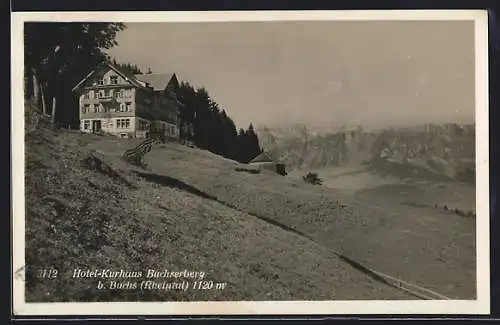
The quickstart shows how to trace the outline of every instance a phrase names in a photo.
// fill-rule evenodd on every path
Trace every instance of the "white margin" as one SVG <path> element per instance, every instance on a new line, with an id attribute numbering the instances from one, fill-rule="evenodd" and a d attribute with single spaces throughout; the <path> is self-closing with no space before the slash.
<path id="1" fill-rule="evenodd" d="M 13 246 L 13 309 L 15 316 L 36 315 L 224 315 L 247 315 L 322 314 L 326 315 L 345 314 L 490 314 L 490 255 L 489 238 L 490 230 L 489 176 L 488 85 L 488 19 L 486 10 L 405 10 L 381 11 L 264 11 L 174 12 L 13 12 L 11 18 L 12 35 L 11 44 L 12 72 L 11 86 L 12 92 L 12 186 L 13 216 L 12 220 Z M 15 272 L 24 266 L 25 254 L 24 144 L 24 110 L 23 73 L 24 65 L 23 24 L 27 21 L 112 21 L 128 23 L 137 22 L 219 22 L 252 21 L 327 21 L 422 20 L 470 20 L 475 22 L 476 114 L 476 200 L 477 300 L 393 301 L 271 301 L 205 302 L 156 302 L 96 303 L 26 303 L 24 297 L 24 281 L 15 276 Z"/>

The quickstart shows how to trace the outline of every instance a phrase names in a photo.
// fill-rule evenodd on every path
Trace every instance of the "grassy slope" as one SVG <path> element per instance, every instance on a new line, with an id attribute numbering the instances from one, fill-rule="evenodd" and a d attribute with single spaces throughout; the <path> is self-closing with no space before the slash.
<path id="1" fill-rule="evenodd" d="M 248 214 L 273 220 L 313 237 L 319 245 L 336 250 L 375 269 L 436 291 L 454 298 L 471 299 L 475 297 L 475 221 L 430 210 L 416 210 L 412 213 L 398 209 L 398 205 L 384 207 L 357 201 L 332 189 L 316 187 L 270 173 L 252 174 L 237 172 L 233 169 L 236 163 L 223 160 L 212 154 L 169 144 L 168 150 L 157 149 L 151 152 L 145 159 L 155 175 L 167 175 L 214 197 L 220 201 Z M 117 140 L 104 140 L 96 146 L 106 148 L 106 152 L 111 155 L 122 152 L 115 144 Z"/>
<path id="2" fill-rule="evenodd" d="M 29 267 L 26 287 L 28 301 L 205 300 L 411 299 L 413 297 L 371 279 L 337 258 L 327 246 L 337 246 L 339 233 L 355 234 L 351 231 L 360 225 L 355 218 L 340 218 L 344 213 L 324 189 L 315 189 L 299 185 L 295 187 L 282 177 L 268 178 L 264 176 L 233 172 L 230 167 L 233 163 L 205 152 L 170 144 L 163 148 L 154 149 L 147 158 L 151 171 L 133 168 L 117 159 L 123 149 L 133 144 L 134 140 L 121 140 L 69 132 L 55 132 L 43 129 L 26 137 L 26 263 Z M 228 282 L 225 290 L 175 292 L 171 291 L 109 290 L 96 291 L 97 280 L 71 278 L 74 268 L 106 268 L 130 271 L 144 271 L 148 268 L 207 272 L 207 280 Z M 264 214 L 301 228 L 304 232 L 315 233 L 318 241 L 314 242 L 262 220 L 251 214 Z M 99 150 L 95 155 L 110 168 L 101 171 L 89 169 L 82 161 L 89 157 L 92 149 Z M 56 280 L 37 279 L 34 275 L 37 267 L 55 267 L 61 271 Z M 334 223 L 345 230 L 327 231 Z M 323 202 L 319 207 L 314 202 Z"/>
<path id="3" fill-rule="evenodd" d="M 441 208 L 445 205 L 451 209 L 457 208 L 464 211 L 476 211 L 475 185 L 448 180 L 443 180 L 437 177 L 432 180 L 431 178 L 425 179 L 414 177 L 399 178 L 394 175 L 384 175 L 376 170 L 371 170 L 364 165 L 352 165 L 350 166 L 295 170 L 288 174 L 293 178 L 300 178 L 309 171 L 317 173 L 323 181 L 323 185 L 347 193 L 354 194 L 359 198 L 371 201 L 376 204 L 393 205 L 401 205 L 426 206 L 433 207 L 437 205 Z"/>
<path id="4" fill-rule="evenodd" d="M 240 209 L 259 216 L 276 220 L 311 236 L 321 245 L 335 249 L 365 264 L 388 274 L 401 277 L 406 280 L 456 298 L 472 298 L 475 294 L 475 221 L 452 215 L 444 215 L 433 210 L 426 211 L 416 210 L 411 214 L 398 210 L 398 206 L 387 205 L 383 207 L 361 202 L 352 202 L 349 196 L 344 197 L 337 191 L 324 188 L 318 188 L 276 176 L 243 174 L 234 172 L 229 168 L 221 169 L 213 159 L 210 166 L 208 156 L 202 176 L 185 172 L 197 168 L 188 162 L 180 164 L 174 163 L 180 159 L 174 153 L 168 154 L 161 151 L 156 151 L 148 157 L 148 162 L 157 173 L 166 173 L 195 186 Z M 339 200 L 348 203 L 344 208 L 338 204 Z"/>

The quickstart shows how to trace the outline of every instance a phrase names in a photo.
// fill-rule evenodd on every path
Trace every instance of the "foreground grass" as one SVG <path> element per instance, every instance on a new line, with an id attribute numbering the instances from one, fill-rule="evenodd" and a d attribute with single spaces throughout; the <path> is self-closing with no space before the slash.
<path id="1" fill-rule="evenodd" d="M 257 176 L 240 172 L 236 178 L 228 167 L 235 163 L 196 150 L 173 145 L 153 150 L 148 158 L 149 170 L 133 168 L 117 159 L 121 150 L 132 142 L 70 132 L 57 132 L 41 129 L 26 137 L 26 263 L 27 267 L 26 301 L 181 301 L 204 300 L 302 300 L 363 299 L 415 299 L 409 295 L 373 280 L 337 258 L 328 247 L 255 217 L 254 213 L 263 213 L 256 206 L 255 202 L 264 209 L 274 206 L 271 214 L 308 230 L 325 212 L 342 211 L 342 206 L 332 200 L 329 206 L 316 207 L 316 219 L 310 210 L 300 221 L 296 212 L 287 216 L 292 207 L 304 211 L 300 206 L 313 196 L 322 196 L 320 192 L 311 193 L 299 202 L 285 199 L 279 194 L 282 179 L 276 177 L 276 184 L 260 185 L 248 177 Z M 226 284 L 224 290 L 97 290 L 98 279 L 85 279 L 72 277 L 75 269 L 107 269 L 146 273 L 147 269 L 179 271 L 205 271 L 207 280 Z M 37 277 L 39 269 L 59 269 L 57 279 Z M 108 286 L 111 279 L 101 279 Z"/>

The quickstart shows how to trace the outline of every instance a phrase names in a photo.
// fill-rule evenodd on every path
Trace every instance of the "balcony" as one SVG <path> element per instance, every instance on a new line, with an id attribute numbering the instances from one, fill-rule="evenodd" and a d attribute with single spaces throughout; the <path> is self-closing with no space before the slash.
<path id="1" fill-rule="evenodd" d="M 103 102 L 112 102 L 114 100 L 114 96 L 101 96 L 96 98 L 98 100 L 96 101 Z"/>
<path id="2" fill-rule="evenodd" d="M 115 100 L 118 102 L 132 102 L 134 100 L 134 96 L 132 95 L 126 95 L 120 96 L 119 92 L 118 94 L 116 94 Z"/>
<path id="3" fill-rule="evenodd" d="M 136 116 L 134 112 L 128 111 L 130 112 L 116 112 L 118 111 L 112 112 L 96 112 L 90 111 L 92 112 L 80 112 L 80 119 L 105 118 L 103 119 L 105 119 L 121 117 L 132 117 Z"/>
<path id="4" fill-rule="evenodd" d="M 103 96 L 92 98 L 82 98 L 81 101 L 82 104 L 89 104 L 106 103 L 110 103 L 115 102 L 119 103 L 124 102 L 133 102 L 135 98 L 131 95 L 125 96 L 119 96 L 119 94 L 115 94 L 114 96 Z"/>

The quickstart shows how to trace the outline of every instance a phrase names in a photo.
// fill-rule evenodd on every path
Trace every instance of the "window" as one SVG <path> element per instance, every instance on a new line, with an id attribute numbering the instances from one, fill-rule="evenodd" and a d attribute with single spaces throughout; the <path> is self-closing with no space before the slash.
<path id="1" fill-rule="evenodd" d="M 104 85 L 105 83 L 103 78 L 102 78 L 98 80 L 98 84 L 100 85 Z"/>
<path id="2" fill-rule="evenodd" d="M 129 128 L 130 126 L 130 120 L 128 119 L 118 119 L 117 122 L 117 128 Z"/>
<path id="3" fill-rule="evenodd" d="M 110 83 L 113 84 L 118 84 L 118 76 L 111 76 L 110 79 Z"/>
<path id="4" fill-rule="evenodd" d="M 87 130 L 91 127 L 90 126 L 89 120 L 84 120 L 83 122 L 83 126 L 85 130 Z"/>
<path id="5" fill-rule="evenodd" d="M 128 98 L 132 97 L 132 93 L 131 90 L 127 89 L 122 89 L 117 92 L 117 97 L 122 98 Z"/>
<path id="6" fill-rule="evenodd" d="M 148 122 L 147 122 L 143 120 L 139 120 L 139 126 L 140 130 L 148 130 L 149 126 Z"/>
<path id="7" fill-rule="evenodd" d="M 90 107 L 90 106 L 89 104 L 85 104 L 82 108 L 82 113 L 84 114 L 88 112 Z"/>
<path id="8" fill-rule="evenodd" d="M 127 103 L 120 103 L 120 112 L 127 112 L 131 111 L 131 103 L 129 102 Z"/>
<path id="9" fill-rule="evenodd" d="M 104 110 L 104 108 L 102 104 L 96 104 L 95 106 L 96 112 L 103 112 Z"/>
<path id="10" fill-rule="evenodd" d="M 88 93 L 89 98 L 92 99 L 94 98 L 94 94 L 95 95 L 93 90 L 90 90 Z"/>

